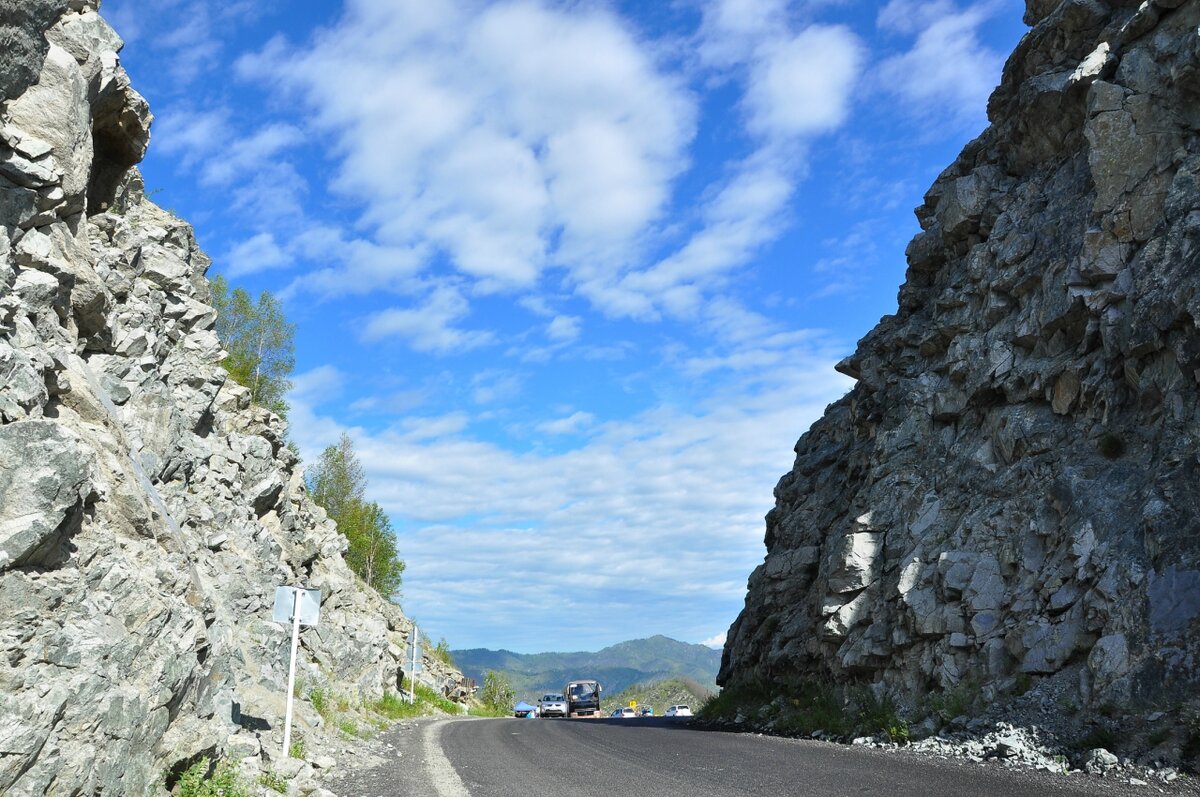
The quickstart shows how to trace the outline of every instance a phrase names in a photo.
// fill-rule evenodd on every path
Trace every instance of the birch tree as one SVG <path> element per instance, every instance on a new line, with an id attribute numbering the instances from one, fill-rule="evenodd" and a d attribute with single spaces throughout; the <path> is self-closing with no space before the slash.
<path id="1" fill-rule="evenodd" d="M 249 389 L 254 403 L 286 418 L 288 407 L 284 398 L 291 387 L 290 376 L 295 368 L 294 345 L 295 326 L 288 322 L 277 299 L 267 291 L 262 291 L 256 303 L 244 288 L 231 288 L 224 276 L 217 276 L 210 284 L 213 305 L 218 313 L 216 324 L 217 333 L 228 355 L 222 364 L 236 382 Z"/>
<path id="2" fill-rule="evenodd" d="M 387 514 L 379 504 L 365 499 L 367 482 L 364 470 L 355 453 L 351 438 L 343 433 L 337 444 L 327 447 L 308 474 L 308 486 L 314 501 L 323 508 L 349 543 L 345 556 L 347 565 L 369 585 L 390 600 L 397 600 L 406 564 L 398 555 L 395 537 Z"/>

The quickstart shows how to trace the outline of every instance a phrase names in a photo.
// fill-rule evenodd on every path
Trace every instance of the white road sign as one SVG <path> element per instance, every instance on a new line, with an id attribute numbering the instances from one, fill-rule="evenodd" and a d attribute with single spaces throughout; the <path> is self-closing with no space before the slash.
<path id="1" fill-rule="evenodd" d="M 318 624 L 320 612 L 321 591 L 317 589 L 301 589 L 285 586 L 281 586 L 276 589 L 273 614 L 273 619 L 277 622 L 289 624 L 293 621 L 293 606 L 298 604 L 301 625 L 314 626 Z M 295 599 L 298 592 L 298 601 Z"/>

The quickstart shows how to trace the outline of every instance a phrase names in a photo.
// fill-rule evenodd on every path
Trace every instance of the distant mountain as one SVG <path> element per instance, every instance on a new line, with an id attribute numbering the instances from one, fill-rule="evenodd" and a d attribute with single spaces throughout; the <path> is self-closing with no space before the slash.
<path id="1" fill-rule="evenodd" d="M 702 688 L 715 691 L 715 677 L 720 664 L 721 652 L 701 645 L 685 643 L 659 634 L 649 638 L 622 642 L 595 652 L 552 652 L 532 654 L 519 654 L 508 650 L 468 649 L 450 651 L 455 663 L 467 675 L 482 684 L 484 671 L 495 670 L 507 675 L 519 697 L 526 700 L 535 699 L 545 692 L 558 692 L 569 679 L 597 679 L 603 687 L 605 701 L 634 685 L 687 676 Z"/>

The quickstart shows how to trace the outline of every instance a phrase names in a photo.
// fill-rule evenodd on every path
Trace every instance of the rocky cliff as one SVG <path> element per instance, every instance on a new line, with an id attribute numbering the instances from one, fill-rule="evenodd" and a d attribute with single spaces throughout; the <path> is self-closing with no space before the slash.
<path id="1" fill-rule="evenodd" d="M 1195 707 L 1200 685 L 1200 228 L 1200 8 L 1198 0 L 1028 0 L 1025 21 L 1032 27 L 1009 60 L 988 108 L 991 124 L 937 180 L 916 212 L 922 230 L 907 248 L 908 269 L 895 315 L 885 317 L 838 367 L 858 383 L 797 442 L 795 468 L 781 479 L 766 524 L 767 559 L 751 574 L 745 608 L 730 629 L 719 682 L 816 680 L 877 685 L 918 704 L 928 693 L 972 684 L 993 702 L 1053 679 L 1086 714 L 1117 709 Z"/>
<path id="2" fill-rule="evenodd" d="M 411 622 L 356 579 L 341 557 L 346 541 L 308 497 L 281 419 L 251 404 L 246 390 L 226 378 L 205 276 L 209 264 L 187 224 L 146 200 L 134 169 L 149 142 L 150 112 L 119 64 L 120 39 L 98 14 L 95 0 L 0 0 L 0 429 L 0 794 L 147 794 L 201 755 L 280 756 L 290 630 L 271 621 L 275 586 L 294 583 L 323 590 L 320 625 L 302 632 L 300 673 L 304 684 L 370 700 L 395 689 Z M 426 657 L 424 680 L 449 695 L 458 688 L 459 674 Z M 318 748 L 322 719 L 304 699 L 298 703 L 297 732 Z"/>

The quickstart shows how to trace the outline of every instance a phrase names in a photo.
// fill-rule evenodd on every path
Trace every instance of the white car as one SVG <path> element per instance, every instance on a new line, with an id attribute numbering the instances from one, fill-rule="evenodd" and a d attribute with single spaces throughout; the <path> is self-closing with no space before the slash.
<path id="1" fill-rule="evenodd" d="M 538 715 L 544 718 L 553 716 L 562 717 L 566 717 L 568 713 L 567 705 L 564 696 L 560 694 L 549 693 L 542 696 L 538 703 Z"/>
<path id="2" fill-rule="evenodd" d="M 609 716 L 613 718 L 634 718 L 637 716 L 635 710 L 630 707 L 622 707 L 624 708 L 619 708 L 612 711 Z"/>
<path id="3" fill-rule="evenodd" d="M 665 715 L 667 717 L 691 717 L 694 715 L 688 705 L 672 705 L 666 710 Z"/>

